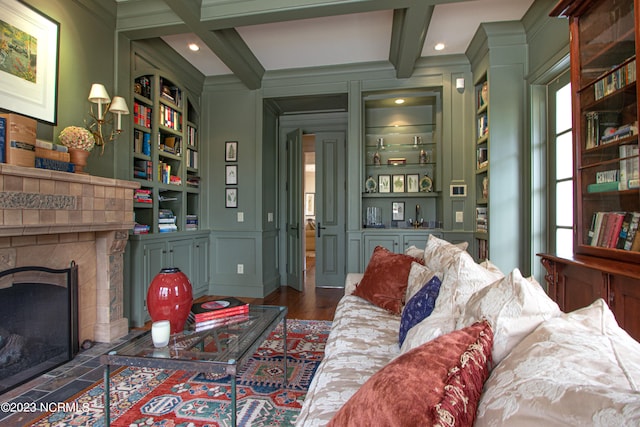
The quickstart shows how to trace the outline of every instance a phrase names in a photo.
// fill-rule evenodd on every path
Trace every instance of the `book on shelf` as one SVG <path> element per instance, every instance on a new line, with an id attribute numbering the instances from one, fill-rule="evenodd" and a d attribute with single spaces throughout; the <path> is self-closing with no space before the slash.
<path id="1" fill-rule="evenodd" d="M 485 232 L 488 230 L 487 212 L 487 208 L 485 207 L 476 207 L 476 231 Z"/>
<path id="2" fill-rule="evenodd" d="M 134 202 L 143 203 L 148 203 L 148 204 L 152 203 L 152 197 L 151 190 L 147 189 L 135 189 L 134 192 Z"/>
<path id="3" fill-rule="evenodd" d="M 159 234 L 160 233 L 174 232 L 178 231 L 177 225 L 175 224 L 159 224 L 158 227 Z"/>
<path id="4" fill-rule="evenodd" d="M 185 229 L 189 231 L 198 229 L 198 216 L 193 214 L 187 214 L 186 217 L 186 224 Z"/>
<path id="5" fill-rule="evenodd" d="M 620 184 L 618 181 L 613 181 L 611 182 L 593 183 L 587 185 L 587 192 L 592 193 L 612 191 L 618 191 Z"/>
<path id="6" fill-rule="evenodd" d="M 481 114 L 477 119 L 477 123 L 478 139 L 482 138 L 487 135 L 488 135 L 489 129 L 488 119 L 488 115 L 485 113 L 486 114 Z"/>
<path id="7" fill-rule="evenodd" d="M 197 332 L 223 326 L 230 325 L 251 320 L 247 312 L 242 314 L 234 315 L 224 318 L 200 322 L 193 322 L 195 332 Z"/>
<path id="8" fill-rule="evenodd" d="M 221 319 L 240 314 L 247 314 L 249 311 L 249 304 L 235 297 L 227 297 L 214 300 L 193 303 L 191 309 L 189 316 L 189 319 L 194 322 L 211 321 L 209 320 Z"/>
<path id="9" fill-rule="evenodd" d="M 638 187 L 636 183 L 640 177 L 640 169 L 638 156 L 639 152 L 637 143 L 632 145 L 619 145 L 619 156 L 621 160 L 619 162 L 620 190 L 625 190 Z"/>
<path id="10" fill-rule="evenodd" d="M 593 214 L 591 227 L 588 233 L 588 240 L 587 244 L 594 247 L 598 247 L 631 251 L 640 251 L 640 236 L 637 232 L 640 216 L 640 212 L 613 212 L 596 212 Z"/>
<path id="11" fill-rule="evenodd" d="M 477 170 L 485 168 L 488 164 L 488 149 L 485 147 L 478 147 L 477 150 Z"/>
<path id="12" fill-rule="evenodd" d="M 35 162 L 34 164 L 35 168 L 51 170 L 73 173 L 75 172 L 75 166 L 73 163 L 65 161 L 39 157 L 35 157 Z"/>
<path id="13" fill-rule="evenodd" d="M 139 235 L 140 234 L 148 234 L 150 229 L 150 227 L 148 225 L 142 224 L 136 222 L 134 225 L 133 234 Z"/>
<path id="14" fill-rule="evenodd" d="M 594 83 L 594 94 L 595 100 L 598 100 L 613 93 L 629 84 L 634 82 L 636 78 L 636 60 L 634 59 L 612 71 Z"/>

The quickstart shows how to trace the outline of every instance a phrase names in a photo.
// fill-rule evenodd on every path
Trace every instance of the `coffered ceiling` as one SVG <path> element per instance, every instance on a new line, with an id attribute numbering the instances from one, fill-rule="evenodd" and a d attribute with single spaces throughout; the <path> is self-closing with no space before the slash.
<path id="1" fill-rule="evenodd" d="M 417 58 L 424 57 L 464 53 L 479 24 L 485 22 L 520 20 L 534 0 L 117 0 L 117 29 L 133 39 L 160 37 L 206 76 L 235 74 L 249 89 L 259 88 L 266 72 L 285 69 L 386 61 L 399 78 L 411 77 Z M 197 43 L 201 50 L 194 52 L 189 50 L 188 43 Z M 437 43 L 443 43 L 445 49 L 438 51 L 434 48 Z"/>

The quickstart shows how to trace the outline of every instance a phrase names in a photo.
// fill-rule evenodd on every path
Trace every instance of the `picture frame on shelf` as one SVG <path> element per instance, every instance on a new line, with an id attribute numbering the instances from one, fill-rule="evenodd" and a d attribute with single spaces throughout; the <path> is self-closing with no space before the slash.
<path id="1" fill-rule="evenodd" d="M 238 141 L 226 141 L 225 144 L 225 161 L 230 162 L 237 162 L 238 158 Z"/>
<path id="2" fill-rule="evenodd" d="M 5 41 L 15 47 L 2 51 L 4 56 L 0 68 L 0 108 L 46 122 L 53 125 L 57 124 L 57 97 L 59 36 L 60 24 L 36 9 L 18 0 L 0 0 L 0 6 L 3 12 L 0 28 L 5 37 Z M 31 59 L 35 59 L 35 64 L 31 64 Z"/>
<path id="3" fill-rule="evenodd" d="M 315 193 L 305 193 L 305 215 L 307 216 L 311 216 L 315 215 Z"/>
<path id="4" fill-rule="evenodd" d="M 390 193 L 391 191 L 391 176 L 386 174 L 383 174 L 378 176 L 378 189 L 379 193 Z"/>
<path id="5" fill-rule="evenodd" d="M 238 189 L 234 187 L 230 187 L 232 188 L 225 188 L 225 207 L 228 208 L 237 208 L 238 206 Z"/>
<path id="6" fill-rule="evenodd" d="M 419 174 L 407 174 L 406 177 L 406 191 L 409 193 L 415 193 L 419 192 Z"/>
<path id="7" fill-rule="evenodd" d="M 226 165 L 225 170 L 225 184 L 228 185 L 237 185 L 238 183 L 238 166 L 236 165 Z"/>
<path id="8" fill-rule="evenodd" d="M 392 182 L 393 192 L 396 193 L 401 193 L 405 192 L 405 175 L 403 174 L 395 174 L 394 173 Z"/>
<path id="9" fill-rule="evenodd" d="M 405 219 L 405 203 L 403 202 L 392 202 L 392 220 L 395 221 L 404 221 Z"/>

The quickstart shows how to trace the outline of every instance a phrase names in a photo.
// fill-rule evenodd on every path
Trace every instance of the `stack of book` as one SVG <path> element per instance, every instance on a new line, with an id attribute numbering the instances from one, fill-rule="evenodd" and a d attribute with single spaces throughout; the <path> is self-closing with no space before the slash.
<path id="1" fill-rule="evenodd" d="M 149 189 L 135 189 L 134 192 L 134 202 L 139 203 L 143 203 L 150 204 L 152 203 L 152 199 L 151 190 Z"/>
<path id="2" fill-rule="evenodd" d="M 138 235 L 141 234 L 148 234 L 150 229 L 149 225 L 141 224 L 136 222 L 134 226 L 133 233 L 134 234 Z"/>
<path id="3" fill-rule="evenodd" d="M 160 233 L 177 231 L 176 218 L 172 211 L 169 209 L 159 209 L 158 226 Z"/>
<path id="4" fill-rule="evenodd" d="M 189 214 L 187 215 L 186 216 L 186 230 L 197 230 L 198 228 L 198 216 L 193 214 Z"/>
<path id="5" fill-rule="evenodd" d="M 54 144 L 48 141 L 44 141 L 36 139 L 35 150 L 35 167 L 38 168 L 74 173 L 75 169 L 74 164 L 70 162 L 70 157 L 67 147 L 62 145 Z"/>
<path id="6" fill-rule="evenodd" d="M 249 304 L 233 297 L 228 297 L 215 300 L 196 303 L 193 304 L 189 316 L 189 321 L 193 324 L 195 331 L 199 331 L 249 320 Z"/>

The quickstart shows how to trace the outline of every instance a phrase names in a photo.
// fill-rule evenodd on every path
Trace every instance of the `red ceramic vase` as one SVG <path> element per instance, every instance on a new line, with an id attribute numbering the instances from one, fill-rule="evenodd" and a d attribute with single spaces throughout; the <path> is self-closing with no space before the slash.
<path id="1" fill-rule="evenodd" d="M 147 294 L 147 307 L 152 321 L 169 320 L 171 327 L 171 334 L 182 331 L 193 303 L 192 286 L 186 275 L 177 268 L 164 268 L 155 276 L 150 285 Z"/>

